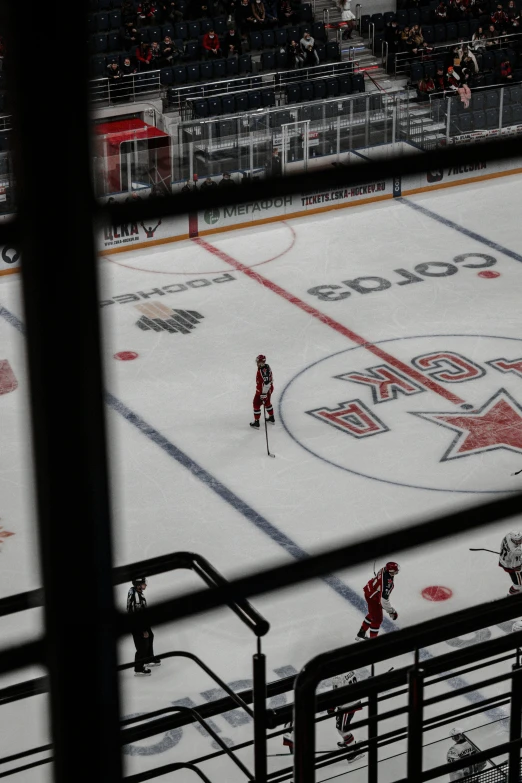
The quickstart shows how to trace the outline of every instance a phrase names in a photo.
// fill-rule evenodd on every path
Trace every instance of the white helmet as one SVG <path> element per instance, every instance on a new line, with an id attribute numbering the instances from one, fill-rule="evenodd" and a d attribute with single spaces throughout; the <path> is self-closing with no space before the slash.
<path id="1" fill-rule="evenodd" d="M 522 533 L 520 532 L 510 532 L 509 535 L 513 543 L 520 543 L 522 540 Z"/>
<path id="2" fill-rule="evenodd" d="M 450 736 L 453 740 L 459 737 L 464 735 L 464 730 L 459 727 L 455 727 L 450 730 Z"/>
<path id="3" fill-rule="evenodd" d="M 344 686 L 353 684 L 357 682 L 357 678 L 354 671 L 350 671 L 344 674 L 335 676 L 333 679 L 332 684 L 334 689 L 340 688 Z"/>

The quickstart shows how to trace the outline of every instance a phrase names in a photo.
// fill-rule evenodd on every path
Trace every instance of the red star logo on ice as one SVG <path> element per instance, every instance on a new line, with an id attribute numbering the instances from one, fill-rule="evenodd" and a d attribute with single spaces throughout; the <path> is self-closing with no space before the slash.
<path id="1" fill-rule="evenodd" d="M 495 395 L 486 402 L 482 408 L 471 412 L 437 413 L 420 412 L 414 414 L 441 426 L 448 428 L 458 433 L 441 460 L 444 461 L 496 449 L 503 448 L 522 454 L 522 408 L 509 394 L 505 389 L 500 389 Z"/>

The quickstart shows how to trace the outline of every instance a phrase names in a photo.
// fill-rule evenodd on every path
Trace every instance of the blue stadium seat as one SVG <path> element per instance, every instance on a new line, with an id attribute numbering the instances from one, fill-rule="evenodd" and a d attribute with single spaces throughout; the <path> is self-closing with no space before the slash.
<path id="1" fill-rule="evenodd" d="M 262 44 L 265 49 L 271 49 L 275 47 L 275 38 L 274 33 L 270 30 L 264 30 L 262 33 Z"/>
<path id="2" fill-rule="evenodd" d="M 480 25 L 480 23 L 479 19 L 470 19 L 469 22 L 469 30 L 470 40 L 475 32 L 476 32 Z"/>
<path id="3" fill-rule="evenodd" d="M 463 20 L 458 22 L 457 27 L 458 38 L 462 38 L 465 40 L 469 40 L 470 36 L 469 24 L 468 21 Z"/>
<path id="4" fill-rule="evenodd" d="M 502 111 L 502 126 L 504 127 L 508 126 L 512 124 L 512 108 L 508 105 L 504 105 Z"/>
<path id="5" fill-rule="evenodd" d="M 226 60 L 221 58 L 213 61 L 212 64 L 212 77 L 215 79 L 224 79 L 226 76 Z"/>
<path id="6" fill-rule="evenodd" d="M 371 15 L 371 24 L 375 25 L 375 31 L 381 33 L 385 25 L 383 15 L 382 13 L 375 13 Z"/>
<path id="7" fill-rule="evenodd" d="M 313 86 L 314 96 L 314 100 L 321 100 L 326 98 L 326 85 L 325 80 L 321 79 L 317 79 L 312 82 Z"/>
<path id="8" fill-rule="evenodd" d="M 192 39 L 198 39 L 201 33 L 200 29 L 200 25 L 199 21 L 191 21 L 187 23 L 188 38 Z"/>
<path id="9" fill-rule="evenodd" d="M 222 114 L 222 105 L 221 98 L 217 97 L 212 97 L 208 99 L 209 115 L 214 116 Z"/>
<path id="10" fill-rule="evenodd" d="M 248 94 L 248 101 L 249 109 L 258 109 L 262 107 L 262 103 L 261 92 L 260 90 L 251 90 Z"/>
<path id="11" fill-rule="evenodd" d="M 110 10 L 111 6 L 110 0 L 98 0 L 98 7 L 100 11 L 106 11 Z"/>
<path id="12" fill-rule="evenodd" d="M 278 28 L 274 30 L 275 44 L 277 46 L 286 46 L 287 42 L 287 30 L 284 28 Z"/>
<path id="13" fill-rule="evenodd" d="M 97 55 L 90 58 L 90 71 L 92 78 L 96 79 L 99 78 L 104 78 L 106 75 L 106 63 L 105 56 L 101 55 Z"/>
<path id="14" fill-rule="evenodd" d="M 281 49 L 277 49 L 275 52 L 276 62 L 276 67 L 277 71 L 286 69 L 287 65 L 287 53 L 285 48 Z"/>
<path id="15" fill-rule="evenodd" d="M 493 108 L 497 108 L 499 105 L 499 90 L 491 90 L 486 92 L 485 97 L 486 103 L 486 107 L 485 105 L 486 110 Z"/>
<path id="16" fill-rule="evenodd" d="M 361 34 L 363 35 L 368 34 L 369 30 L 370 20 L 370 15 L 364 13 L 361 17 Z"/>
<path id="17" fill-rule="evenodd" d="M 438 23 L 433 26 L 435 38 L 435 42 L 440 43 L 446 41 L 446 25 Z"/>
<path id="18" fill-rule="evenodd" d="M 138 32 L 138 36 L 140 43 L 150 43 L 149 31 L 149 27 L 142 27 Z"/>
<path id="19" fill-rule="evenodd" d="M 486 110 L 485 115 L 486 113 L 486 126 L 488 129 L 499 128 L 499 110 L 496 108 L 491 108 Z"/>
<path id="20" fill-rule="evenodd" d="M 297 42 L 300 40 L 299 29 L 297 26 L 288 26 L 290 27 L 286 28 L 287 38 L 288 43 L 289 43 L 293 40 Z"/>
<path id="21" fill-rule="evenodd" d="M 272 107 L 276 105 L 275 91 L 273 89 L 263 90 L 261 95 L 262 99 L 262 106 L 265 108 Z"/>
<path id="22" fill-rule="evenodd" d="M 97 29 L 96 19 L 96 15 L 94 14 L 88 14 L 87 17 L 87 30 L 89 34 L 91 34 L 96 33 Z"/>
<path id="23" fill-rule="evenodd" d="M 236 104 L 234 95 L 227 95 L 222 97 L 221 101 L 222 107 L 222 114 L 231 114 L 235 113 L 236 109 Z"/>
<path id="24" fill-rule="evenodd" d="M 413 62 L 411 65 L 410 76 L 410 80 L 412 83 L 416 83 L 423 78 L 424 74 L 424 70 L 422 62 Z"/>
<path id="25" fill-rule="evenodd" d="M 292 84 L 287 85 L 286 89 L 287 103 L 290 104 L 295 103 L 299 103 L 301 100 L 300 83 Z"/>
<path id="26" fill-rule="evenodd" d="M 96 28 L 98 32 L 105 32 L 109 30 L 109 17 L 108 13 L 103 12 L 96 15 Z"/>
<path id="27" fill-rule="evenodd" d="M 385 25 L 393 21 L 395 21 L 396 17 L 396 13 L 389 11 L 391 12 L 385 12 L 383 15 Z"/>
<path id="28" fill-rule="evenodd" d="M 109 18 L 110 28 L 114 30 L 119 30 L 122 24 L 121 16 L 121 12 L 118 10 L 114 10 L 109 13 Z"/>
<path id="29" fill-rule="evenodd" d="M 420 10 L 417 8 L 410 8 L 408 12 L 409 19 L 409 23 L 410 25 L 419 24 L 421 23 Z"/>
<path id="30" fill-rule="evenodd" d="M 469 133 L 472 129 L 472 117 L 470 113 L 466 113 L 459 115 L 458 119 L 459 133 Z"/>
<path id="31" fill-rule="evenodd" d="M 327 39 L 326 31 L 324 23 L 320 22 L 314 22 L 312 29 L 312 35 L 316 41 L 326 41 Z"/>
<path id="32" fill-rule="evenodd" d="M 226 72 L 228 76 L 236 76 L 239 72 L 239 61 L 237 57 L 229 57 L 226 61 Z"/>
<path id="33" fill-rule="evenodd" d="M 445 24 L 446 30 L 446 40 L 453 40 L 457 39 L 458 35 L 458 29 L 456 24 L 452 22 L 449 22 Z"/>
<path id="34" fill-rule="evenodd" d="M 478 130 L 485 129 L 486 125 L 486 116 L 484 111 L 474 111 L 472 115 L 472 121 L 474 130 Z"/>
<path id="35" fill-rule="evenodd" d="M 163 40 L 162 32 L 162 28 L 159 26 L 150 26 L 149 29 L 149 33 L 150 41 L 153 42 L 155 41 L 159 43 Z"/>
<path id="36" fill-rule="evenodd" d="M 202 35 L 209 31 L 213 26 L 211 20 L 207 18 L 199 20 L 200 32 Z"/>
<path id="37" fill-rule="evenodd" d="M 192 102 L 193 111 L 195 116 L 201 118 L 205 118 L 209 116 L 209 112 L 208 101 L 205 99 L 201 100 L 201 99 Z"/>
<path id="38" fill-rule="evenodd" d="M 171 37 L 173 39 L 175 38 L 175 34 L 174 27 L 171 23 L 164 23 L 161 28 L 162 40 L 167 36 Z"/>
<path id="39" fill-rule="evenodd" d="M 250 54 L 244 54 L 239 57 L 239 74 L 246 73 L 252 73 L 252 62 Z"/>
<path id="40" fill-rule="evenodd" d="M 425 78 L 433 78 L 434 80 L 436 73 L 436 69 L 435 62 L 433 61 L 429 61 L 425 62 L 423 67 L 424 71 L 424 74 Z"/>
<path id="41" fill-rule="evenodd" d="M 338 79 L 334 77 L 330 77 L 325 80 L 326 84 L 326 88 L 327 98 L 331 98 L 339 96 L 339 86 Z"/>
<path id="42" fill-rule="evenodd" d="M 187 81 L 187 74 L 186 70 L 187 70 L 185 66 L 173 66 L 172 71 L 175 84 L 185 84 Z"/>
<path id="43" fill-rule="evenodd" d="M 365 92 L 364 75 L 361 73 L 352 75 L 352 89 L 354 93 L 359 92 Z"/>
<path id="44" fill-rule="evenodd" d="M 172 84 L 174 80 L 172 69 L 171 67 L 164 67 L 160 69 L 160 83 L 163 85 L 168 86 Z"/>
<path id="45" fill-rule="evenodd" d="M 236 110 L 238 113 L 247 111 L 249 107 L 248 101 L 248 97 L 247 93 L 239 93 L 235 95 Z"/>
<path id="46" fill-rule="evenodd" d="M 339 44 L 335 41 L 329 41 L 326 45 L 326 61 L 339 61 L 341 58 L 341 54 Z"/>
<path id="47" fill-rule="evenodd" d="M 191 61 L 198 60 L 200 55 L 200 45 L 198 41 L 187 41 L 184 47 L 184 54 L 187 61 Z"/>
<path id="48" fill-rule="evenodd" d="M 312 110 L 311 115 L 312 120 L 316 121 L 317 120 L 319 121 L 323 119 L 324 103 L 322 102 L 320 103 L 314 103 L 310 106 Z"/>
<path id="49" fill-rule="evenodd" d="M 522 88 L 518 85 L 514 85 L 509 88 L 509 90 L 511 97 L 511 103 L 514 104 L 518 103 L 522 103 Z"/>
<path id="50" fill-rule="evenodd" d="M 176 23 L 175 28 L 175 37 L 184 40 L 188 39 L 188 27 L 187 23 Z"/>
<path id="51" fill-rule="evenodd" d="M 318 55 L 320 63 L 324 62 L 326 57 L 326 48 L 325 43 L 319 40 L 315 40 L 315 49 Z"/>
<path id="52" fill-rule="evenodd" d="M 309 81 L 300 83 L 300 102 L 308 102 L 313 100 L 314 96 L 313 83 Z"/>
<path id="53" fill-rule="evenodd" d="M 343 96 L 346 95 L 350 95 L 352 91 L 352 80 L 351 76 L 342 76 L 338 78 L 339 84 L 339 95 Z"/>
<path id="54" fill-rule="evenodd" d="M 299 11 L 300 16 L 300 20 L 304 22 L 313 22 L 313 11 L 311 3 L 301 3 Z"/>
<path id="55" fill-rule="evenodd" d="M 97 34 L 91 37 L 91 41 L 93 48 L 94 53 L 102 53 L 107 51 L 107 34 Z"/>
<path id="56" fill-rule="evenodd" d="M 256 51 L 261 49 L 263 44 L 262 43 L 262 37 L 261 33 L 257 31 L 254 31 L 249 33 L 250 46 L 252 51 Z"/>
<path id="57" fill-rule="evenodd" d="M 209 61 L 210 62 L 202 62 L 199 64 L 200 76 L 200 80 L 206 82 L 213 80 L 213 63 Z"/>
<path id="58" fill-rule="evenodd" d="M 213 26 L 215 31 L 218 36 L 224 36 L 227 31 L 227 26 L 226 17 L 222 16 L 213 18 Z"/>
<path id="59" fill-rule="evenodd" d="M 114 52 L 121 50 L 121 41 L 119 32 L 110 32 L 107 37 L 107 43 L 108 51 Z"/>
<path id="60" fill-rule="evenodd" d="M 408 11 L 403 9 L 397 10 L 396 15 L 398 26 L 402 28 L 409 25 Z"/>
<path id="61" fill-rule="evenodd" d="M 312 34 L 312 27 L 313 25 L 307 23 L 303 23 L 299 25 L 299 39 L 300 39 L 304 36 L 305 32 L 310 32 L 308 33 Z"/>
<path id="62" fill-rule="evenodd" d="M 425 6 L 420 8 L 420 13 L 422 29 L 424 35 L 424 25 L 429 25 L 433 23 L 434 17 L 433 10 L 429 6 Z"/>
<path id="63" fill-rule="evenodd" d="M 422 32 L 424 39 L 427 43 L 435 43 L 435 31 L 433 25 L 423 25 Z"/>
<path id="64" fill-rule="evenodd" d="M 199 80 L 200 76 L 200 65 L 196 63 L 187 65 L 186 70 L 186 78 L 187 82 L 191 83 Z"/>
<path id="65" fill-rule="evenodd" d="M 512 111 L 512 123 L 515 124 L 522 123 L 522 105 L 520 104 L 515 104 L 511 107 Z"/>
<path id="66" fill-rule="evenodd" d="M 308 105 L 304 105 L 299 108 L 299 120 L 302 121 L 311 120 L 312 118 L 312 106 Z"/>
<path id="67" fill-rule="evenodd" d="M 275 70 L 276 66 L 275 53 L 272 51 L 264 51 L 261 56 L 261 69 L 264 71 L 271 71 Z"/>

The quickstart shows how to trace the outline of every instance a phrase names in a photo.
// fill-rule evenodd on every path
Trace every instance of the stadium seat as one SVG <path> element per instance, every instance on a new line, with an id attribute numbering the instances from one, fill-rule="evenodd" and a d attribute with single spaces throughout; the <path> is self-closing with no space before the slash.
<path id="1" fill-rule="evenodd" d="M 217 79 L 224 79 L 226 76 L 226 60 L 221 58 L 215 60 L 211 63 L 212 67 L 212 78 Z"/>
<path id="2" fill-rule="evenodd" d="M 267 108 L 272 107 L 276 105 L 275 91 L 273 89 L 263 90 L 261 95 L 262 101 L 262 107 Z"/>
<path id="3" fill-rule="evenodd" d="M 196 21 L 199 21 L 200 33 L 202 35 L 206 34 L 213 26 L 211 20 L 207 18 L 198 20 Z"/>
<path id="4" fill-rule="evenodd" d="M 352 91 L 352 80 L 351 76 L 342 76 L 338 78 L 339 84 L 339 95 L 343 96 L 346 95 L 350 95 Z"/>
<path id="5" fill-rule="evenodd" d="M 474 130 L 480 130 L 486 128 L 486 116 L 484 111 L 474 111 L 472 115 L 472 121 Z"/>
<path id="6" fill-rule="evenodd" d="M 375 27 L 375 32 L 381 32 L 384 28 L 385 25 L 383 15 L 382 13 L 375 13 L 371 15 L 371 22 Z"/>
<path id="7" fill-rule="evenodd" d="M 96 16 L 96 28 L 98 32 L 105 32 L 109 30 L 109 17 L 108 13 L 98 13 Z"/>
<path id="8" fill-rule="evenodd" d="M 226 61 L 226 72 L 228 76 L 234 76 L 238 74 L 239 70 L 239 62 L 237 57 L 229 57 Z"/>
<path id="9" fill-rule="evenodd" d="M 227 26 L 226 17 L 222 16 L 213 18 L 213 26 L 215 31 L 218 36 L 224 36 L 227 31 Z"/>
<path id="10" fill-rule="evenodd" d="M 175 66 L 172 68 L 174 83 L 177 84 L 185 84 L 187 81 L 187 74 L 185 66 Z M 199 68 L 198 71 L 199 73 Z"/>
<path id="11" fill-rule="evenodd" d="M 222 114 L 231 114 L 235 113 L 236 109 L 236 104 L 234 95 L 226 95 L 221 98 L 222 110 Z"/>
<path id="12" fill-rule="evenodd" d="M 470 19 L 469 22 L 469 30 L 470 40 L 475 32 L 476 32 L 480 25 L 480 23 L 479 19 Z"/>
<path id="13" fill-rule="evenodd" d="M 336 41 L 329 41 L 326 45 L 326 61 L 339 61 L 341 58 L 341 54 L 340 50 L 339 45 Z"/>
<path id="14" fill-rule="evenodd" d="M 322 79 L 317 79 L 312 82 L 314 94 L 314 100 L 321 100 L 326 98 L 326 82 Z"/>
<path id="15" fill-rule="evenodd" d="M 287 43 L 287 30 L 284 28 L 278 28 L 274 30 L 275 45 L 279 47 L 285 47 Z"/>
<path id="16" fill-rule="evenodd" d="M 330 77 L 325 80 L 326 86 L 326 90 L 327 98 L 331 98 L 339 96 L 339 88 L 338 79 L 334 77 Z"/>
<path id="17" fill-rule="evenodd" d="M 235 95 L 236 111 L 239 113 L 248 111 L 249 106 L 247 93 L 240 93 Z"/>
<path id="18" fill-rule="evenodd" d="M 304 105 L 299 108 L 299 118 L 298 116 L 299 121 L 304 121 L 313 119 L 312 118 L 312 106 L 308 105 Z"/>
<path id="19" fill-rule="evenodd" d="M 435 43 L 435 31 L 433 25 L 423 25 L 422 31 L 423 35 L 425 41 L 430 44 Z"/>
<path id="20" fill-rule="evenodd" d="M 274 33 L 270 30 L 263 30 L 262 33 L 262 42 L 263 48 L 268 49 L 273 49 L 275 46 L 275 38 Z"/>
<path id="21" fill-rule="evenodd" d="M 319 40 L 315 42 L 315 48 L 319 58 L 320 63 L 324 62 L 326 57 L 326 48 L 325 43 Z"/>
<path id="22" fill-rule="evenodd" d="M 308 102 L 314 100 L 314 96 L 313 83 L 309 81 L 300 83 L 300 102 Z"/>
<path id="23" fill-rule="evenodd" d="M 111 7 L 111 5 L 110 0 L 97 0 L 98 7 L 100 11 L 109 11 Z"/>
<path id="24" fill-rule="evenodd" d="M 415 84 L 422 79 L 424 75 L 424 70 L 422 62 L 414 62 L 411 64 L 410 77 L 410 81 Z"/>
<path id="25" fill-rule="evenodd" d="M 157 41 L 159 44 L 162 40 L 162 28 L 159 26 L 152 26 L 148 28 L 149 30 L 149 37 L 151 42 Z"/>
<path id="26" fill-rule="evenodd" d="M 394 12 L 390 11 L 391 12 L 385 12 L 383 15 L 385 25 L 395 20 L 396 19 L 396 15 Z"/>
<path id="27" fill-rule="evenodd" d="M 495 65 L 495 60 L 494 56 L 491 52 L 485 51 L 482 54 L 482 67 L 483 71 L 492 71 Z"/>
<path id="28" fill-rule="evenodd" d="M 495 90 L 490 90 L 486 91 L 485 96 L 485 104 L 486 112 L 488 109 L 497 108 L 499 105 L 499 92 L 496 88 Z"/>
<path id="29" fill-rule="evenodd" d="M 354 93 L 359 92 L 365 92 L 365 88 L 364 77 L 362 73 L 352 75 L 352 90 Z"/>
<path id="30" fill-rule="evenodd" d="M 167 36 L 171 37 L 173 39 L 175 38 L 175 34 L 174 27 L 173 25 L 169 23 L 165 23 L 164 25 L 163 23 L 161 30 L 162 40 Z"/>
<path id="31" fill-rule="evenodd" d="M 431 61 L 426 61 L 428 62 L 425 62 L 423 67 L 424 71 L 424 74 L 425 78 L 435 78 L 436 70 L 435 62 Z"/>
<path id="32" fill-rule="evenodd" d="M 486 127 L 489 129 L 498 128 L 499 126 L 500 117 L 499 112 L 497 108 L 486 109 Z"/>
<path id="33" fill-rule="evenodd" d="M 307 32 L 311 34 L 312 34 L 312 27 L 314 26 L 308 23 L 301 23 L 299 26 L 299 39 L 303 38 L 304 34 Z"/>
<path id="34" fill-rule="evenodd" d="M 257 51 L 262 49 L 263 41 L 261 33 L 257 31 L 252 31 L 254 32 L 250 32 L 249 37 L 250 43 L 250 47 L 252 51 Z"/>
<path id="35" fill-rule="evenodd" d="M 466 20 L 458 22 L 457 27 L 458 38 L 462 38 L 465 40 L 469 40 L 470 36 L 469 24 Z"/>
<path id="36" fill-rule="evenodd" d="M 399 27 L 403 28 L 409 24 L 408 11 L 403 9 L 397 10 L 396 15 L 396 19 Z"/>
<path id="37" fill-rule="evenodd" d="M 508 126 L 512 124 L 512 110 L 510 105 L 504 105 L 502 111 L 502 126 L 504 127 Z"/>
<path id="38" fill-rule="evenodd" d="M 456 40 L 458 36 L 458 29 L 456 24 L 452 22 L 448 22 L 446 25 L 446 40 Z"/>
<path id="39" fill-rule="evenodd" d="M 294 103 L 298 103 L 302 100 L 301 96 L 300 85 L 301 84 L 297 83 L 295 84 L 291 84 L 287 85 L 286 89 L 287 103 L 290 104 Z"/>
<path id="40" fill-rule="evenodd" d="M 472 92 L 471 104 L 471 108 L 475 111 L 483 111 L 485 107 L 485 93 L 482 91 Z"/>
<path id="41" fill-rule="evenodd" d="M 199 65 L 199 70 L 200 72 L 199 77 L 201 81 L 207 82 L 212 81 L 213 77 L 213 62 L 200 62 Z"/>
<path id="42" fill-rule="evenodd" d="M 327 41 L 326 31 L 324 23 L 320 22 L 314 22 L 312 29 L 312 35 L 315 41 Z"/>
<path id="43" fill-rule="evenodd" d="M 285 48 L 275 50 L 276 68 L 278 71 L 283 70 L 287 68 L 287 53 Z"/>
<path id="44" fill-rule="evenodd" d="M 515 124 L 522 123 L 522 104 L 515 104 L 511 106 L 512 114 L 512 123 Z"/>
<path id="45" fill-rule="evenodd" d="M 261 92 L 260 90 L 251 90 L 248 94 L 248 101 L 249 109 L 256 110 L 262 107 L 262 103 Z"/>
<path id="46" fill-rule="evenodd" d="M 310 106 L 312 110 L 311 115 L 312 120 L 319 121 L 323 120 L 323 115 L 325 103 L 323 102 L 319 103 L 314 103 Z"/>
<path id="47" fill-rule="evenodd" d="M 195 117 L 204 118 L 209 117 L 209 112 L 208 101 L 205 99 L 201 99 L 192 102 L 192 106 Z"/>
<path id="48" fill-rule="evenodd" d="M 188 28 L 187 23 L 176 23 L 175 28 L 175 34 L 176 38 L 183 40 L 188 40 Z"/>
<path id="49" fill-rule="evenodd" d="M 361 15 L 361 34 L 363 35 L 367 35 L 369 31 L 370 19 L 370 15 L 366 14 L 362 14 L 364 15 Z"/>
<path id="50" fill-rule="evenodd" d="M 97 34 L 91 37 L 91 42 L 93 49 L 93 53 L 102 53 L 107 51 L 107 34 Z"/>
<path id="51" fill-rule="evenodd" d="M 271 71 L 275 70 L 276 65 L 275 54 L 273 51 L 264 51 L 261 56 L 261 69 L 264 71 Z"/>
<path id="52" fill-rule="evenodd" d="M 221 98 L 217 97 L 208 97 L 209 116 L 214 116 L 222 114 L 222 103 Z"/>
<path id="53" fill-rule="evenodd" d="M 408 12 L 409 22 L 410 26 L 415 24 L 420 25 L 421 22 L 420 11 L 418 8 L 410 8 Z"/>
<path id="54" fill-rule="evenodd" d="M 88 14 L 87 17 L 87 30 L 89 34 L 93 34 L 97 32 L 96 15 L 94 14 Z"/>
<path id="55" fill-rule="evenodd" d="M 200 65 L 197 63 L 187 65 L 186 70 L 186 82 L 191 83 L 198 81 L 200 77 Z"/>
<path id="56" fill-rule="evenodd" d="M 171 67 L 164 67 L 160 69 L 160 83 L 165 86 L 168 86 L 172 84 L 174 79 Z"/>
<path id="57" fill-rule="evenodd" d="M 106 63 L 105 56 L 101 55 L 97 55 L 90 58 L 90 71 L 93 79 L 104 78 L 106 75 Z"/>
<path id="58" fill-rule="evenodd" d="M 293 40 L 297 42 L 299 42 L 300 38 L 299 33 L 299 28 L 296 26 L 291 26 L 287 28 L 286 27 L 287 38 L 287 42 L 289 43 Z"/>
<path id="59" fill-rule="evenodd" d="M 198 41 L 187 41 L 184 47 L 184 51 L 185 57 L 187 61 L 194 61 L 199 59 L 200 53 L 200 45 Z"/>
<path id="60" fill-rule="evenodd" d="M 119 30 L 122 25 L 121 14 L 120 10 L 114 10 L 109 13 L 109 18 L 110 28 L 114 30 Z"/>
<path id="61" fill-rule="evenodd" d="M 150 43 L 149 31 L 149 27 L 143 27 L 138 31 L 138 36 L 140 44 L 141 43 Z"/>
<path id="62" fill-rule="evenodd" d="M 198 39 L 201 34 L 200 25 L 199 21 L 191 21 L 187 23 L 188 38 L 192 39 Z"/>
<path id="63" fill-rule="evenodd" d="M 422 27 L 422 31 L 424 35 L 424 25 L 429 25 L 433 23 L 434 17 L 433 10 L 429 6 L 425 6 L 420 8 L 420 18 Z"/>
<path id="64" fill-rule="evenodd" d="M 472 128 L 472 117 L 469 112 L 467 113 L 459 115 L 458 120 L 460 131 L 460 133 L 467 133 L 471 132 Z"/>
<path id="65" fill-rule="evenodd" d="M 435 42 L 440 43 L 446 40 L 446 24 L 436 24 L 433 26 L 435 38 Z"/>
<path id="66" fill-rule="evenodd" d="M 252 62 L 250 54 L 244 54 L 239 57 L 239 74 L 246 73 L 252 73 Z"/>
<path id="67" fill-rule="evenodd" d="M 108 51 L 113 52 L 119 51 L 121 49 L 121 45 L 120 34 L 117 32 L 110 32 L 107 37 L 107 45 Z"/>
<path id="68" fill-rule="evenodd" d="M 514 104 L 518 103 L 522 103 L 522 88 L 518 85 L 514 85 L 508 88 L 511 96 L 511 103 Z"/>
<path id="69" fill-rule="evenodd" d="M 313 11 L 311 3 L 302 3 L 299 10 L 300 17 L 301 21 L 310 23 L 313 22 Z"/>

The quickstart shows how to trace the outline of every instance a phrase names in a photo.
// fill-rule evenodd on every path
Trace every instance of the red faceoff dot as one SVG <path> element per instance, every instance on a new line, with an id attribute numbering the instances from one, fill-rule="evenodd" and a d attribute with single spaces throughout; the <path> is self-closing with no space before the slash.
<path id="1" fill-rule="evenodd" d="M 500 273 L 496 271 L 486 270 L 488 271 L 482 271 L 478 273 L 478 277 L 489 279 L 496 278 L 500 276 Z"/>
<path id="2" fill-rule="evenodd" d="M 436 602 L 443 601 L 447 600 L 453 596 L 453 592 L 450 588 L 442 586 L 430 586 L 422 589 L 422 595 L 426 600 Z"/>
<path id="3" fill-rule="evenodd" d="M 129 361 L 138 358 L 138 353 L 131 351 L 121 351 L 123 352 L 116 353 L 114 356 L 115 359 L 122 361 Z"/>

